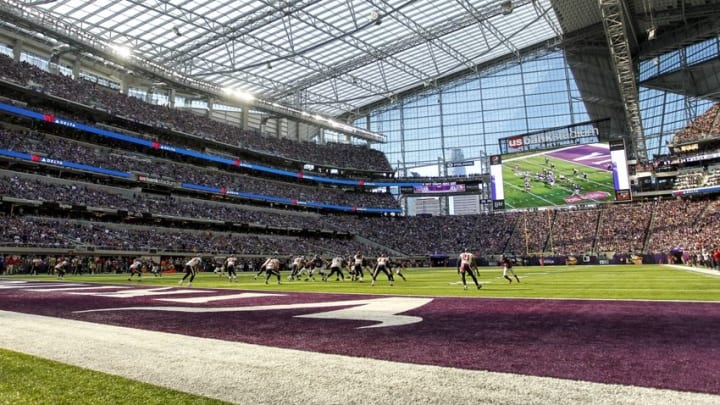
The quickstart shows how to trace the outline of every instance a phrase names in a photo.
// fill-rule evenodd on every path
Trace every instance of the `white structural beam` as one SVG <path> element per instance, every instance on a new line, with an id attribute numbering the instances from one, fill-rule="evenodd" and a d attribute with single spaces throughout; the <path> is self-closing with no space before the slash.
<path id="1" fill-rule="evenodd" d="M 616 77 L 623 102 L 630 133 L 630 139 L 632 147 L 632 153 L 638 161 L 646 162 L 648 159 L 644 134 L 641 120 L 637 85 L 624 16 L 624 0 L 598 0 L 603 23 Z"/>

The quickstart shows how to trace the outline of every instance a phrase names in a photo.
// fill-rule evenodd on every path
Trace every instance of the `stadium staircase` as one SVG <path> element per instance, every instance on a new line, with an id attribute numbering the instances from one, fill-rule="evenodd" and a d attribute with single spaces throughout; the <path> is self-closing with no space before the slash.
<path id="1" fill-rule="evenodd" d="M 500 253 L 502 254 L 509 253 L 513 253 L 508 251 L 508 250 L 515 235 L 515 231 L 517 228 L 517 222 L 520 221 L 522 216 L 518 215 L 514 223 L 510 224 L 509 229 L 511 230 L 509 235 L 508 236 L 505 241 L 505 243 Z M 526 236 L 522 235 L 523 239 Z"/>
<path id="2" fill-rule="evenodd" d="M 652 209 L 650 213 L 650 219 L 649 219 L 647 227 L 645 231 L 645 238 L 643 244 L 642 252 L 648 252 L 648 248 L 649 242 L 651 238 L 651 230 L 653 229 L 653 225 L 655 220 L 657 209 Z"/>
<path id="3" fill-rule="evenodd" d="M 601 209 L 598 215 L 598 217 L 596 223 L 594 236 L 591 249 L 590 251 L 593 253 L 598 254 L 601 253 L 597 251 L 598 243 L 599 236 L 602 223 L 603 215 L 606 211 L 606 209 Z"/>
<path id="4" fill-rule="evenodd" d="M 593 252 L 597 253 L 596 251 L 599 235 L 601 222 L 602 212 L 598 213 L 598 214 L 595 226 L 595 230 L 594 234 L 595 236 L 593 239 L 592 245 L 590 251 Z"/>
<path id="5" fill-rule="evenodd" d="M 546 239 L 543 244 L 542 253 L 549 252 L 553 253 L 553 240 L 552 236 L 555 225 L 557 218 L 557 210 L 552 210 L 552 219 L 549 221 L 550 225 Z"/>
<path id="6" fill-rule="evenodd" d="M 712 202 L 709 202 L 695 220 L 694 223 L 698 224 L 703 223 L 717 216 L 716 214 L 720 209 L 720 200 L 716 200 Z"/>

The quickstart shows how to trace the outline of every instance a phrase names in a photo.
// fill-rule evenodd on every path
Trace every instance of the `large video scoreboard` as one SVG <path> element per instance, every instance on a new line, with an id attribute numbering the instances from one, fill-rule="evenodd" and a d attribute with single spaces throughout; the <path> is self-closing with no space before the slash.
<path id="1" fill-rule="evenodd" d="M 623 140 L 619 139 L 606 143 L 601 142 L 592 144 L 568 145 L 546 150 L 502 155 L 494 155 L 490 157 L 490 193 L 494 209 L 523 209 L 552 206 L 581 205 L 630 200 L 632 196 L 630 191 L 625 148 Z"/>

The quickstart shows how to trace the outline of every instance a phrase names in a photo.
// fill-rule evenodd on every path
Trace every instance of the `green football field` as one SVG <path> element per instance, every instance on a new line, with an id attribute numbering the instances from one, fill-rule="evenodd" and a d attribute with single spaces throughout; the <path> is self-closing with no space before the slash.
<path id="1" fill-rule="evenodd" d="M 254 279 L 255 273 L 238 273 L 238 282 L 230 282 L 226 277 L 213 273 L 198 273 L 192 288 L 229 288 L 247 290 L 410 295 L 437 296 L 544 298 L 633 299 L 666 300 L 697 300 L 720 301 L 720 271 L 705 274 L 659 265 L 612 265 L 592 266 L 578 265 L 574 266 L 518 266 L 514 267 L 522 283 L 509 285 L 502 277 L 502 267 L 480 267 L 479 280 L 483 287 L 481 290 L 463 290 L 456 268 L 418 268 L 404 270 L 407 282 L 396 276 L 394 285 L 390 286 L 385 274 L 378 275 L 376 285 L 371 287 L 368 274 L 362 282 L 352 282 L 346 272 L 344 282 L 332 280 L 323 283 L 317 275 L 315 281 L 287 281 L 287 271 L 282 272 L 282 280 L 279 286 L 276 278 L 271 278 L 268 285 L 264 284 L 264 275 Z M 92 282 L 149 286 L 177 286 L 182 274 L 173 273 L 157 277 L 147 274 L 140 280 L 127 281 L 128 274 L 66 275 L 65 282 Z M 25 279 L 55 281 L 54 277 L 44 275 Z"/>
<path id="2" fill-rule="evenodd" d="M 510 284 L 503 279 L 500 267 L 481 267 L 479 279 L 484 288 L 463 290 L 455 268 L 419 268 L 405 270 L 407 281 L 400 279 L 391 287 L 384 275 L 379 276 L 376 287 L 371 286 L 367 278 L 361 282 L 343 281 L 286 281 L 287 272 L 283 272 L 282 284 L 278 285 L 276 278 L 266 285 L 262 277 L 255 279 L 253 273 L 239 273 L 237 282 L 229 282 L 226 277 L 211 273 L 198 273 L 192 288 L 228 288 L 259 291 L 287 291 L 335 293 L 472 297 L 479 299 L 487 297 L 525 298 L 654 300 L 720 301 L 720 271 L 711 270 L 704 273 L 666 266 L 652 265 L 606 265 L 602 266 L 576 266 L 514 267 L 521 281 Z M 55 362 L 5 350 L 0 351 L 0 404 L 112 404 L 223 403 L 218 401 Z M 127 274 L 102 274 L 94 275 L 66 276 L 65 282 L 92 282 L 144 286 L 177 287 L 181 274 L 166 274 L 161 277 L 146 275 L 140 280 L 127 281 Z M 57 281 L 55 277 L 44 275 L 35 277 L 21 276 L 7 276 L 0 279 Z"/>
<path id="3" fill-rule="evenodd" d="M 614 190 L 612 172 L 602 170 L 556 158 L 549 156 L 549 162 L 545 163 L 545 154 L 531 154 L 524 156 L 514 156 L 503 161 L 503 178 L 505 205 L 507 209 L 548 206 L 567 205 L 565 199 L 573 194 L 573 183 L 580 185 L 580 194 L 592 192 L 607 192 L 607 197 L 599 199 L 584 200 L 584 203 L 606 202 L 614 200 Z M 556 165 L 553 171 L 555 175 L 555 185 L 551 187 L 535 179 L 535 173 L 543 173 L 543 169 L 551 169 L 550 164 Z M 529 174 L 530 182 L 530 189 L 525 192 L 525 174 Z M 582 176 L 587 173 L 587 180 Z"/>

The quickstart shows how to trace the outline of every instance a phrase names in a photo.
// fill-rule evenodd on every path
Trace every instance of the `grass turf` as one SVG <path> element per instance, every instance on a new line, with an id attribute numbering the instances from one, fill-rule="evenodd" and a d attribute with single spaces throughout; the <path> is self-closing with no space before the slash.
<path id="1" fill-rule="evenodd" d="M 367 274 L 363 282 L 351 282 L 347 274 L 344 282 L 335 281 L 335 277 L 323 283 L 318 275 L 316 281 L 287 281 L 288 271 L 282 271 L 282 284 L 278 285 L 276 277 L 271 278 L 268 285 L 264 285 L 264 274 L 254 280 L 255 273 L 238 273 L 238 282 L 229 282 L 226 277 L 211 273 L 198 273 L 192 288 L 231 288 L 244 290 L 382 294 L 436 296 L 540 298 L 623 299 L 720 301 L 720 271 L 715 271 L 717 275 L 710 275 L 657 265 L 614 265 L 592 266 L 579 265 L 575 266 L 513 267 L 522 281 L 511 285 L 502 277 L 502 269 L 498 267 L 480 267 L 479 281 L 483 286 L 482 290 L 463 290 L 455 268 L 419 268 L 405 270 L 406 282 L 396 275 L 394 286 L 390 286 L 384 274 L 378 275 L 375 287 L 370 285 L 370 278 Z M 168 274 L 158 277 L 146 274 L 140 282 L 136 279 L 127 282 L 127 274 L 100 274 L 94 275 L 66 275 L 65 282 L 90 282 L 141 285 L 176 286 L 182 274 Z M 38 276 L 27 279 L 42 280 L 57 280 L 48 276 Z M 472 287 L 472 279 L 468 277 L 468 285 Z"/>
<path id="2" fill-rule="evenodd" d="M 225 402 L 188 394 L 127 379 L 14 352 L 0 349 L 0 405 L 83 404 L 125 404 L 130 405 L 145 404 L 225 404 Z"/>

